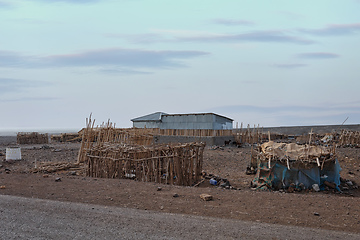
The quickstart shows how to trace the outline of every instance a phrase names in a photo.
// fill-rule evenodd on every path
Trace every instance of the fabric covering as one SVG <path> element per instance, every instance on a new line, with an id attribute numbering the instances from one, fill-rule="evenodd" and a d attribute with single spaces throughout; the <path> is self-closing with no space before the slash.
<path id="1" fill-rule="evenodd" d="M 309 159 L 318 158 L 324 155 L 326 155 L 330 154 L 330 149 L 321 146 L 301 145 L 294 143 L 286 144 L 288 143 L 278 143 L 271 141 L 265 143 L 261 145 L 261 151 L 267 158 L 271 157 L 274 158 L 275 156 L 281 159 L 288 158 L 295 160 L 305 158 Z"/>
<path id="2" fill-rule="evenodd" d="M 312 184 L 318 184 L 321 190 L 324 190 L 324 181 L 332 182 L 336 184 L 336 189 L 340 190 L 338 186 L 340 185 L 340 174 L 341 168 L 336 158 L 334 161 L 330 161 L 325 163 L 322 169 L 316 165 L 313 167 L 305 169 L 295 168 L 288 169 L 287 167 L 279 163 L 275 163 L 269 168 L 268 162 L 263 162 L 259 161 L 257 171 L 253 183 L 254 186 L 259 189 L 275 189 L 288 188 L 292 182 L 298 187 L 301 182 L 308 189 L 312 188 Z"/>

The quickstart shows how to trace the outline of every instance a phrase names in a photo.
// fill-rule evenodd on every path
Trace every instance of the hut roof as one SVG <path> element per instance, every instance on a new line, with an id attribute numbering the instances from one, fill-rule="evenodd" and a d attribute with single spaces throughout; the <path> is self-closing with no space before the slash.
<path id="1" fill-rule="evenodd" d="M 271 141 L 265 143 L 261 145 L 260 149 L 262 154 L 267 158 L 272 158 L 284 159 L 297 160 L 301 159 L 316 160 L 316 158 L 320 158 L 322 156 L 326 156 L 332 153 L 331 149 L 321 146 L 316 146 L 305 144 L 306 145 L 301 145 L 294 143 L 278 143 Z"/>

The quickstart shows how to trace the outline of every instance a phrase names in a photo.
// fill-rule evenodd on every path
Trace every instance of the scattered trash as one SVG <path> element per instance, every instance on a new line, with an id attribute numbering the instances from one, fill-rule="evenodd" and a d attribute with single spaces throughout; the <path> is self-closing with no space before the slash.
<path id="1" fill-rule="evenodd" d="M 214 150 L 224 150 L 224 148 L 219 146 L 213 145 L 215 146 L 213 146 L 209 149 Z"/>
<path id="2" fill-rule="evenodd" d="M 179 195 L 175 193 L 173 196 L 175 198 L 179 197 Z"/>
<path id="3" fill-rule="evenodd" d="M 320 190 L 320 188 L 318 184 L 314 184 L 313 183 L 312 188 L 315 192 L 319 192 Z"/>
<path id="4" fill-rule="evenodd" d="M 131 179 L 135 179 L 136 175 L 132 173 L 127 173 L 126 172 L 125 177 Z"/>
<path id="5" fill-rule="evenodd" d="M 256 174 L 256 169 L 253 168 L 255 167 L 250 167 L 248 166 L 245 173 L 248 175 L 252 175 Z"/>
<path id="6" fill-rule="evenodd" d="M 79 163 L 63 162 L 51 162 L 49 163 L 42 163 L 37 166 L 33 169 L 32 170 L 33 173 L 41 172 L 44 173 L 49 173 L 66 170 L 73 169 L 79 169 L 83 166 Z"/>
<path id="7" fill-rule="evenodd" d="M 314 212 L 315 217 L 316 216 L 320 216 L 320 214 L 316 212 Z"/>
<path id="8" fill-rule="evenodd" d="M 203 179 L 199 182 L 192 187 L 197 187 L 198 186 L 205 181 L 205 178 Z"/>
<path id="9" fill-rule="evenodd" d="M 60 182 L 61 180 L 61 178 L 59 177 L 57 178 L 55 178 L 55 182 Z"/>
<path id="10" fill-rule="evenodd" d="M 163 189 L 161 187 L 157 187 L 157 191 L 161 191 Z"/>
<path id="11" fill-rule="evenodd" d="M 328 188 L 336 189 L 336 187 L 337 187 L 335 183 L 326 181 L 324 181 L 324 185 L 330 187 Z"/>
<path id="12" fill-rule="evenodd" d="M 213 199 L 213 196 L 208 194 L 201 194 L 200 197 L 202 199 L 205 201 L 209 201 Z"/>
<path id="13" fill-rule="evenodd" d="M 306 188 L 305 184 L 301 183 L 298 185 L 299 192 L 300 191 L 306 190 Z"/>
<path id="14" fill-rule="evenodd" d="M 349 180 L 341 178 L 340 179 L 340 185 L 339 187 L 341 191 L 345 191 L 345 193 L 350 193 L 348 192 L 347 191 L 355 189 L 358 189 L 358 186 L 356 182 L 354 181 Z"/>
<path id="15" fill-rule="evenodd" d="M 217 181 L 213 178 L 211 179 L 209 180 L 211 181 L 209 181 L 211 185 L 215 185 L 216 186 L 217 185 Z"/>
<path id="16" fill-rule="evenodd" d="M 287 190 L 288 193 L 293 193 L 295 191 L 296 185 L 293 183 L 291 183 Z"/>
<path id="17" fill-rule="evenodd" d="M 353 186 L 353 185 L 352 181 L 348 181 L 345 183 L 349 186 Z"/>
<path id="18" fill-rule="evenodd" d="M 223 184 L 219 185 L 222 187 L 228 189 L 230 189 L 231 184 L 230 183 L 227 179 Z"/>
<path id="19" fill-rule="evenodd" d="M 0 186 L 0 189 L 6 189 L 6 187 L 7 186 L 4 185 Z"/>

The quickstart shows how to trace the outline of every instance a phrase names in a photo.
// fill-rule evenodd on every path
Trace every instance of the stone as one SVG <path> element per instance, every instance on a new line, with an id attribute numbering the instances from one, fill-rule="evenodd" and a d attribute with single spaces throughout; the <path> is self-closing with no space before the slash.
<path id="1" fill-rule="evenodd" d="M 159 187 L 158 186 L 157 191 L 161 191 L 162 189 L 163 188 Z"/>
<path id="2" fill-rule="evenodd" d="M 209 201 L 213 199 L 213 196 L 208 194 L 201 194 L 200 197 L 202 199 L 205 201 Z"/>
<path id="3" fill-rule="evenodd" d="M 176 193 L 172 196 L 175 198 L 179 197 L 180 196 Z"/>
<path id="4" fill-rule="evenodd" d="M 61 178 L 59 177 L 55 179 L 56 182 L 60 182 L 61 180 Z"/>

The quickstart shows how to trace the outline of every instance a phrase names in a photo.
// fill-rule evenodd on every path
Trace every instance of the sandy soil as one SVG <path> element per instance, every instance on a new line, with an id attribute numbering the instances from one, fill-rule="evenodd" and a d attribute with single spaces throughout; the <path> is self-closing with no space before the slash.
<path id="1" fill-rule="evenodd" d="M 233 147 L 213 148 L 207 147 L 204 153 L 204 171 L 228 179 L 235 190 L 212 186 L 207 179 L 198 187 L 183 187 L 140 182 L 124 179 L 103 179 L 84 177 L 82 169 L 74 168 L 51 173 L 33 173 L 35 163 L 38 168 L 43 162 L 66 162 L 75 163 L 80 145 L 76 143 L 59 143 L 42 145 L 21 145 L 22 160 L 9 162 L 5 161 L 5 148 L 16 144 L 14 138 L 8 138 L 0 137 L 0 169 L 0 194 L 66 201 L 89 203 L 110 206 L 117 206 L 166 212 L 215 217 L 260 222 L 283 224 L 325 229 L 360 233 L 360 189 L 354 189 L 337 194 L 332 191 L 307 193 L 301 192 L 294 193 L 258 191 L 251 190 L 249 185 L 254 175 L 246 175 L 245 171 L 250 159 L 250 147 L 239 148 Z M 354 183 L 360 183 L 360 148 L 337 148 L 338 159 L 342 168 L 341 177 L 350 180 Z M 215 198 L 211 201 L 203 201 L 199 196 L 204 193 L 210 194 Z"/>

